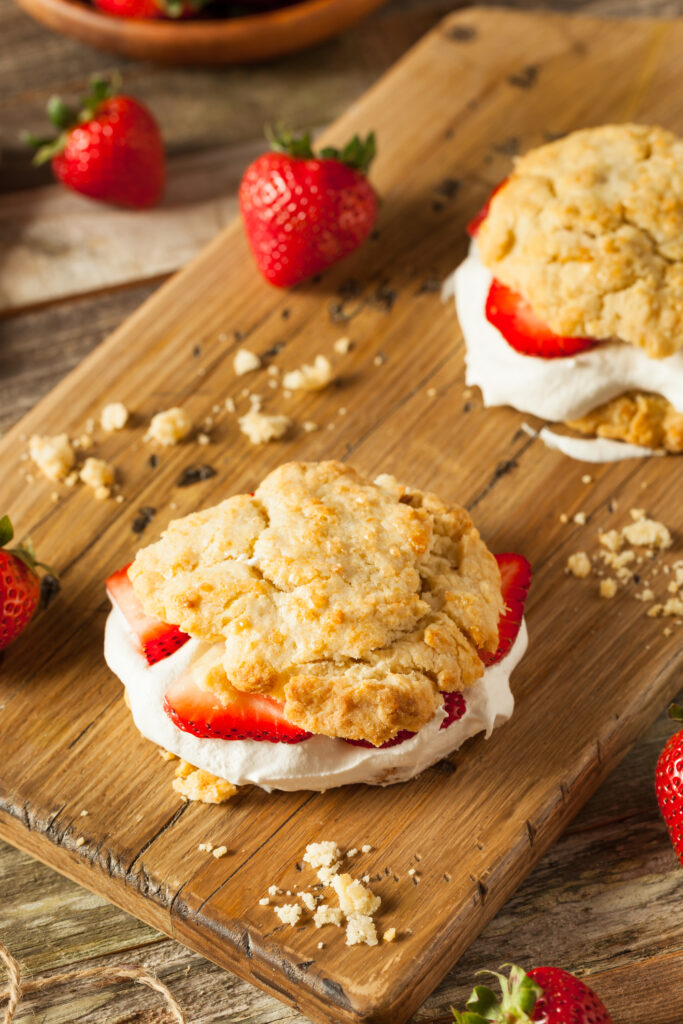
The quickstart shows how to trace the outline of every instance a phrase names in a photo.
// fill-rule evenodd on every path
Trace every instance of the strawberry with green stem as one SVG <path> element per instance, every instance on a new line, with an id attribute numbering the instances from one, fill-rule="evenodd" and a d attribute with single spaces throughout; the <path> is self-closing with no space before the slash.
<path id="1" fill-rule="evenodd" d="M 203 8 L 207 6 L 210 0 L 92 0 L 95 6 L 109 14 L 121 17 L 140 19 L 183 19 L 195 17 Z"/>
<path id="2" fill-rule="evenodd" d="M 538 967 L 526 972 L 521 968 L 513 965 L 503 965 L 509 968 L 509 975 L 491 971 L 479 972 L 494 976 L 500 984 L 501 995 L 486 986 L 476 985 L 467 1003 L 465 1012 L 454 1011 L 455 1024 L 560 1024 L 613 1024 L 610 1014 L 596 993 L 580 979 L 565 970 L 555 967 Z"/>
<path id="3" fill-rule="evenodd" d="M 660 810 L 666 823 L 674 849 L 682 865 L 683 863 L 683 728 L 672 735 L 658 758 L 655 781 L 656 794 Z M 668 713 L 672 721 L 683 723 L 683 707 L 672 703 Z"/>
<path id="4" fill-rule="evenodd" d="M 270 135 L 272 151 L 262 155 L 247 168 L 240 183 L 239 204 L 247 238 L 259 270 L 270 283 L 283 287 L 292 286 L 317 274 L 355 250 L 370 234 L 377 216 L 378 198 L 366 175 L 376 151 L 374 132 L 363 139 L 355 135 L 343 149 L 324 147 L 316 157 L 312 148 L 310 135 L 297 136 L 284 132 Z"/>
<path id="5" fill-rule="evenodd" d="M 50 161 L 55 175 L 66 186 L 89 197 L 133 208 L 150 207 L 159 201 L 163 193 L 166 175 L 164 145 L 159 128 L 152 114 L 142 103 L 130 96 L 119 94 L 116 82 L 97 75 L 91 81 L 89 94 L 83 99 L 79 110 L 55 96 L 49 100 L 47 110 L 49 117 L 59 132 L 56 138 L 40 138 L 26 133 L 25 140 L 37 149 L 33 163 L 40 164 Z"/>
<path id="6" fill-rule="evenodd" d="M 6 548 L 15 535 L 9 516 L 5 515 L 0 518 L 0 651 L 9 646 L 24 630 L 35 614 L 41 595 L 41 579 L 37 571 L 38 567 L 45 568 L 54 582 L 55 577 L 50 568 L 36 559 L 34 548 L 30 540 L 11 549 Z"/>

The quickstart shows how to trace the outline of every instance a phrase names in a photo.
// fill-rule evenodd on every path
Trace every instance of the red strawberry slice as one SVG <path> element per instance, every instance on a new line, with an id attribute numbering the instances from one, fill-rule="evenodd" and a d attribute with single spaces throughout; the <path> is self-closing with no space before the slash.
<path id="1" fill-rule="evenodd" d="M 470 220 L 466 226 L 467 233 L 471 238 L 475 238 L 483 222 L 487 217 L 489 213 L 491 203 L 495 195 L 501 190 L 508 180 L 507 176 L 494 188 L 485 204 L 475 216 Z"/>
<path id="2" fill-rule="evenodd" d="M 486 302 L 485 313 L 487 320 L 498 329 L 510 346 L 521 354 L 546 358 L 554 358 L 570 356 L 594 347 L 597 343 L 595 339 L 580 337 L 563 337 L 552 332 L 540 319 L 529 304 L 521 295 L 494 278 L 491 283 Z"/>
<path id="3" fill-rule="evenodd" d="M 191 672 L 187 672 L 172 684 L 164 698 L 164 710 L 179 729 L 201 738 L 219 738 L 227 740 L 249 740 L 289 743 L 297 743 L 309 738 L 311 734 L 290 723 L 284 716 L 284 703 L 262 694 L 236 691 L 233 700 L 227 705 L 222 704 L 216 695 L 200 688 L 193 681 Z"/>
<path id="4" fill-rule="evenodd" d="M 191 638 L 176 626 L 164 622 L 146 614 L 128 576 L 129 566 L 125 566 L 107 578 L 106 585 L 109 596 L 123 614 L 136 637 L 149 664 L 154 664 L 172 654 L 187 642 Z"/>
<path id="5" fill-rule="evenodd" d="M 512 647 L 520 629 L 523 616 L 525 603 L 531 580 L 531 566 L 524 556 L 514 553 L 503 553 L 495 556 L 501 574 L 502 594 L 506 609 L 499 621 L 499 644 L 497 650 L 493 653 L 482 650 L 478 651 L 480 658 L 487 667 L 503 659 L 509 652 Z"/>

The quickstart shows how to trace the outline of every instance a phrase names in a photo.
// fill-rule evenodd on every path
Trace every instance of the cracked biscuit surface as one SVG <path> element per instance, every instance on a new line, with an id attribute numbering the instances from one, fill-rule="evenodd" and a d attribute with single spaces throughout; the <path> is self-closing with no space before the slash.
<path id="1" fill-rule="evenodd" d="M 196 682 L 226 699 L 232 689 L 266 693 L 285 701 L 285 715 L 292 723 L 317 734 L 367 740 L 378 746 L 404 729 L 417 732 L 433 715 L 442 702 L 440 691 L 461 690 L 475 682 L 485 670 L 476 648 L 494 651 L 498 641 L 498 620 L 503 608 L 499 570 L 465 509 L 382 476 L 373 482 L 339 462 L 287 463 L 271 473 L 252 496 L 240 495 L 171 523 L 159 542 L 140 551 L 128 573 L 147 613 L 180 626 L 185 632 L 214 644 L 216 655 Z"/>
<path id="2" fill-rule="evenodd" d="M 663 358 L 683 348 L 683 141 L 663 128 L 628 124 L 584 129 L 531 151 L 517 160 L 513 173 L 491 200 L 489 213 L 476 236 L 484 263 L 498 279 L 523 295 L 546 324 L 559 335 L 616 338 L 643 348 L 650 357 Z"/>

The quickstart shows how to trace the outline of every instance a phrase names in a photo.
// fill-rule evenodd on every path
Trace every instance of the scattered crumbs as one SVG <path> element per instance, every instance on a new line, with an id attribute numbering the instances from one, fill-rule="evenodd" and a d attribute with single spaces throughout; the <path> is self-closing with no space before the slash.
<path id="1" fill-rule="evenodd" d="M 573 517 L 573 522 L 579 525 L 585 525 L 587 518 L 586 513 L 581 511 L 576 513 Z"/>
<path id="2" fill-rule="evenodd" d="M 283 438 L 292 425 L 292 421 L 287 415 L 271 415 L 264 413 L 253 407 L 249 412 L 239 418 L 238 422 L 241 432 L 255 445 L 267 443 Z"/>
<path id="3" fill-rule="evenodd" d="M 239 376 L 241 376 L 259 369 L 262 365 L 260 357 L 255 353 L 245 348 L 240 348 L 234 356 L 233 365 L 234 372 Z"/>
<path id="4" fill-rule="evenodd" d="M 204 842 L 199 844 L 198 848 L 200 852 L 204 852 L 211 853 L 214 848 L 212 842 Z"/>
<path id="5" fill-rule="evenodd" d="M 413 876 L 416 874 L 416 869 L 411 867 L 408 871 L 408 875 L 412 877 Z"/>
<path id="6" fill-rule="evenodd" d="M 176 482 L 176 486 L 181 487 L 186 487 L 201 481 L 209 479 L 217 475 L 217 471 L 211 466 L 207 464 L 196 464 L 185 468 Z"/>
<path id="7" fill-rule="evenodd" d="M 371 880 L 371 876 L 368 874 L 366 874 L 362 876 L 361 881 L 366 884 L 368 884 Z"/>
<path id="8" fill-rule="evenodd" d="M 384 942 L 392 943 L 396 938 L 397 933 L 395 927 L 391 927 L 384 932 L 382 937 Z"/>
<path id="9" fill-rule="evenodd" d="M 341 858 L 341 852 L 336 842 L 330 841 L 323 841 L 318 843 L 312 843 L 307 845 L 303 858 L 304 862 L 309 864 L 314 869 L 321 867 L 330 867 Z"/>
<path id="10" fill-rule="evenodd" d="M 378 367 L 382 365 L 387 361 L 387 356 L 383 353 L 378 353 L 373 359 L 373 364 Z"/>
<path id="11" fill-rule="evenodd" d="M 214 858 L 219 859 L 225 856 L 228 851 L 226 845 L 222 845 L 213 849 L 212 854 Z"/>
<path id="12" fill-rule="evenodd" d="M 568 516 L 566 513 L 562 513 L 559 515 L 559 519 L 561 523 L 566 524 L 568 521 Z"/>
<path id="13" fill-rule="evenodd" d="M 228 340 L 228 334 L 224 332 L 220 332 L 218 336 L 218 340 L 219 342 L 224 343 Z"/>
<path id="14" fill-rule="evenodd" d="M 286 890 L 285 895 L 290 896 L 292 896 L 292 894 L 291 890 Z"/>
<path id="15" fill-rule="evenodd" d="M 592 482 L 593 478 L 590 474 L 584 474 L 581 478 L 581 482 L 584 484 L 589 484 Z"/>
<path id="16" fill-rule="evenodd" d="M 353 341 L 348 337 L 344 336 L 337 339 L 334 343 L 334 351 L 338 354 L 343 355 L 347 354 L 353 348 Z"/>
<path id="17" fill-rule="evenodd" d="M 347 408 L 342 406 L 338 410 L 338 414 L 339 416 L 343 416 L 347 415 Z"/>
<path id="18" fill-rule="evenodd" d="M 319 425 L 312 421 L 304 421 L 302 425 L 303 430 L 308 433 L 313 432 L 319 430 Z"/>
<path id="19" fill-rule="evenodd" d="M 190 432 L 192 428 L 191 420 L 185 411 L 179 407 L 173 407 L 158 413 L 152 417 L 145 439 L 154 441 L 165 446 L 172 446 L 183 440 Z"/>
<path id="20" fill-rule="evenodd" d="M 346 852 L 345 856 L 349 858 L 356 856 L 358 853 L 358 849 L 354 847 L 350 849 Z"/>
<path id="21" fill-rule="evenodd" d="M 381 903 L 381 898 L 373 893 L 359 881 L 353 879 L 350 874 L 342 873 L 334 876 L 331 881 L 331 885 L 337 895 L 341 909 L 347 917 L 356 914 L 371 915 L 378 909 Z"/>
<path id="22" fill-rule="evenodd" d="M 88 814 L 89 812 L 85 809 L 80 812 L 80 817 L 84 817 L 89 815 Z"/>
<path id="23" fill-rule="evenodd" d="M 115 499 L 116 503 L 120 504 L 124 502 L 125 498 L 123 494 L 116 494 Z"/>
<path id="24" fill-rule="evenodd" d="M 339 864 L 333 864 L 329 866 L 323 866 L 318 869 L 317 874 L 318 879 L 324 884 L 327 885 L 331 884 L 332 877 L 336 874 L 339 869 Z"/>
<path id="25" fill-rule="evenodd" d="M 207 372 L 206 368 L 204 367 L 200 367 L 197 371 L 197 375 L 201 377 L 205 376 Z"/>
<path id="26" fill-rule="evenodd" d="M 269 387 L 273 390 L 277 389 L 279 385 L 277 380 L 274 378 L 272 378 L 267 381 Z"/>
<path id="27" fill-rule="evenodd" d="M 76 840 L 75 845 L 80 848 L 81 847 L 85 844 L 85 839 L 83 836 L 79 836 Z"/>
<path id="28" fill-rule="evenodd" d="M 327 925 L 331 925 L 337 927 L 341 927 L 343 916 L 341 908 L 337 907 L 333 907 L 327 904 L 320 904 L 315 911 L 313 917 L 313 921 L 317 929 Z"/>
<path id="29" fill-rule="evenodd" d="M 293 926 L 297 923 L 302 913 L 302 908 L 297 904 L 283 904 L 282 906 L 274 907 L 274 911 L 283 923 Z"/>
<path id="30" fill-rule="evenodd" d="M 281 890 L 275 885 L 271 885 L 267 891 L 269 896 L 275 896 L 281 893 Z"/>
<path id="31" fill-rule="evenodd" d="M 368 844 L 364 844 L 361 848 L 361 852 L 363 853 L 367 853 L 371 852 L 373 848 L 372 845 Z"/>
<path id="32" fill-rule="evenodd" d="M 224 406 L 227 412 L 232 413 L 236 412 L 236 407 L 234 399 L 231 397 L 225 398 Z"/>
<path id="33" fill-rule="evenodd" d="M 113 432 L 123 429 L 128 421 L 129 417 L 129 413 L 127 407 L 121 402 L 111 402 L 104 407 L 100 415 L 100 424 L 103 430 L 107 432 Z"/>
<path id="34" fill-rule="evenodd" d="M 335 429 L 335 424 L 333 423 L 328 423 L 327 428 L 328 431 L 331 431 Z"/>
<path id="35" fill-rule="evenodd" d="M 615 579 L 610 577 L 608 577 L 601 580 L 599 586 L 600 598 L 611 599 L 617 594 L 617 583 Z"/>
<path id="36" fill-rule="evenodd" d="M 615 529 L 598 534 L 598 540 L 601 545 L 611 552 L 619 552 L 623 545 L 623 539 L 621 533 Z"/>
<path id="37" fill-rule="evenodd" d="M 635 599 L 644 602 L 650 602 L 654 601 L 655 595 L 654 591 L 650 588 L 645 588 L 641 592 L 634 595 Z"/>
<path id="38" fill-rule="evenodd" d="M 197 436 L 197 442 L 201 445 L 205 446 L 211 444 L 211 439 L 209 435 L 201 431 Z"/>
<path id="39" fill-rule="evenodd" d="M 346 932 L 346 945 L 351 946 L 361 944 L 365 944 L 370 946 L 374 946 L 378 944 L 377 931 L 371 916 L 359 914 L 348 917 Z"/>
<path id="40" fill-rule="evenodd" d="M 63 433 L 52 437 L 35 435 L 30 438 L 29 445 L 29 453 L 32 460 L 45 476 L 52 481 L 60 481 L 66 479 L 75 462 L 75 454 L 67 435 Z"/>
<path id="41" fill-rule="evenodd" d="M 265 906 L 270 904 L 270 899 L 267 895 L 258 900 L 260 906 Z"/>
<path id="42" fill-rule="evenodd" d="M 428 398 L 433 398 L 437 395 L 437 391 L 435 387 L 430 387 L 427 391 L 426 393 Z"/>
<path id="43" fill-rule="evenodd" d="M 60 496 L 58 491 L 52 491 L 50 497 L 51 501 L 55 503 L 59 501 Z"/>
<path id="44" fill-rule="evenodd" d="M 324 942 L 321 941 L 317 943 L 317 948 L 319 949 L 323 949 L 324 947 Z"/>
<path id="45" fill-rule="evenodd" d="M 282 387 L 289 390 L 320 390 L 327 386 L 333 379 L 333 370 L 332 365 L 327 357 L 319 354 L 315 358 L 313 364 L 304 364 L 298 369 L 285 373 L 282 379 Z"/>
<path id="46" fill-rule="evenodd" d="M 156 514 L 156 509 L 151 506 L 142 506 L 133 520 L 131 528 L 135 534 L 141 534 L 151 522 Z"/>
<path id="47" fill-rule="evenodd" d="M 109 488 L 114 482 L 115 475 L 114 468 L 103 459 L 88 457 L 85 461 L 80 471 L 79 475 L 82 482 L 92 489 L 93 489 L 97 498 L 108 497 L 110 493 Z M 103 489 L 107 491 L 106 496 L 101 493 Z"/>
<path id="48" fill-rule="evenodd" d="M 299 897 L 306 908 L 312 912 L 315 911 L 317 903 L 316 898 L 313 893 L 307 892 L 300 892 Z"/>
<path id="49" fill-rule="evenodd" d="M 662 631 L 663 635 L 667 637 L 671 636 L 673 631 L 670 626 L 666 626 Z"/>
<path id="50" fill-rule="evenodd" d="M 584 578 L 590 574 L 592 567 L 590 559 L 586 553 L 582 551 L 578 551 L 568 556 L 566 570 L 578 578 Z"/>
<path id="51" fill-rule="evenodd" d="M 625 540 L 635 546 L 646 546 L 664 550 L 670 548 L 673 542 L 671 535 L 667 527 L 662 523 L 642 516 L 637 518 L 634 522 L 623 528 L 622 533 Z M 641 510 L 631 510 L 632 516 L 635 511 Z"/>
<path id="52" fill-rule="evenodd" d="M 158 748 L 158 752 L 161 757 L 164 761 L 169 761 L 176 760 L 178 756 L 171 752 L 162 748 Z"/>

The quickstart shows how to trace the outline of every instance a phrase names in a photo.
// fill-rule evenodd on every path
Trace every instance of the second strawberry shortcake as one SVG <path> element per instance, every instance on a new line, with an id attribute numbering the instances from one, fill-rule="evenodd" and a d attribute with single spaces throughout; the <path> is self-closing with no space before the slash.
<path id="1" fill-rule="evenodd" d="M 146 737 L 197 767 L 237 786 L 252 783 L 267 789 L 323 789 L 356 782 L 383 784 L 407 780 L 454 750 L 477 731 L 489 731 L 511 715 L 513 704 L 508 678 L 527 646 L 522 613 L 531 572 L 521 555 L 491 555 L 465 509 L 382 476 L 373 482 L 340 463 L 289 463 L 270 473 L 253 495 L 237 495 L 212 508 L 171 523 L 159 541 L 140 551 L 131 566 L 107 580 L 113 607 L 106 629 L 106 661 L 124 684 L 136 725 Z"/>
<path id="2" fill-rule="evenodd" d="M 584 129 L 523 155 L 469 228 L 473 240 L 468 257 L 455 273 L 456 306 L 467 347 L 467 383 L 480 386 L 486 406 L 506 404 L 553 422 L 566 423 L 573 435 L 542 432 L 548 442 L 574 456 L 596 462 L 657 452 L 683 453 L 683 141 L 661 128 L 626 124 Z"/>

